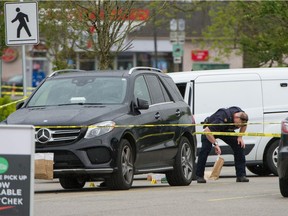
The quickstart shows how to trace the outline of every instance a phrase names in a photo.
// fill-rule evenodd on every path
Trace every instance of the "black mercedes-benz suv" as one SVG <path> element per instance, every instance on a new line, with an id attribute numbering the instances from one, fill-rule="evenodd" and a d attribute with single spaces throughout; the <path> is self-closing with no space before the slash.
<path id="1" fill-rule="evenodd" d="M 89 181 L 104 180 L 108 187 L 112 189 L 130 189 L 135 174 L 154 173 L 165 173 L 169 185 L 187 185 L 191 183 L 195 165 L 196 141 L 193 135 L 195 129 L 189 107 L 183 100 L 176 86 L 170 77 L 158 69 L 147 67 L 136 67 L 126 71 L 101 71 L 97 72 L 70 70 L 57 71 L 48 76 L 44 81 L 26 101 L 18 105 L 17 111 L 13 113 L 3 122 L 7 124 L 27 124 L 35 126 L 36 152 L 40 153 L 50 152 L 54 153 L 54 178 L 59 178 L 61 186 L 66 189 L 81 188 Z"/>

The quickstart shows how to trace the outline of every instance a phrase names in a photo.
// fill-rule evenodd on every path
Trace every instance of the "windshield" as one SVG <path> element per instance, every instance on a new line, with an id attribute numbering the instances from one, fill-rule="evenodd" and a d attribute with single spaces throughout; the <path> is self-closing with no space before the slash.
<path id="1" fill-rule="evenodd" d="M 53 79 L 45 81 L 43 84 L 32 97 L 28 104 L 28 107 L 39 106 L 54 106 L 61 105 L 84 104 L 118 104 L 123 103 L 126 93 L 127 80 L 121 77 L 75 77 L 73 78 L 69 78 Z"/>

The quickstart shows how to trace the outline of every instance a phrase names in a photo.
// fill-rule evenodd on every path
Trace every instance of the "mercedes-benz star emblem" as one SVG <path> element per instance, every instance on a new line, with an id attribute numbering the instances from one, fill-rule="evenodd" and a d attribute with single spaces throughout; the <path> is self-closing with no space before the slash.
<path id="1" fill-rule="evenodd" d="M 50 130 L 46 128 L 41 128 L 43 129 L 38 130 L 36 134 L 36 140 L 41 143 L 43 143 L 43 144 L 48 142 L 51 138 L 51 134 Z"/>

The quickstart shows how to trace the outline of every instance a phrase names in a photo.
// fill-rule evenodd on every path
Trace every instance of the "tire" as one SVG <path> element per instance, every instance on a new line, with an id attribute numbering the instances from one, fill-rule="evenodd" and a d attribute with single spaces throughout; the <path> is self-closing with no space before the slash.
<path id="1" fill-rule="evenodd" d="M 284 178 L 280 179 L 279 178 L 279 183 L 280 191 L 283 197 L 288 197 L 288 179 L 282 179 Z"/>
<path id="2" fill-rule="evenodd" d="M 107 184 L 108 188 L 112 189 L 121 190 L 127 190 L 131 188 L 133 182 L 134 174 L 134 157 L 132 149 L 130 144 L 128 140 L 124 139 L 122 139 L 119 144 L 119 149 L 116 161 L 117 165 L 117 169 L 115 173 L 112 174 L 110 178 L 107 179 Z"/>
<path id="3" fill-rule="evenodd" d="M 257 175 L 262 176 L 267 176 L 271 174 L 270 168 L 269 170 L 266 166 L 262 165 L 250 165 L 246 167 L 248 168 L 247 169 L 251 172 Z"/>
<path id="4" fill-rule="evenodd" d="M 279 140 L 275 140 L 269 147 L 267 151 L 265 161 L 267 165 L 267 166 L 274 175 L 278 176 L 277 167 L 278 154 Z"/>
<path id="5" fill-rule="evenodd" d="M 60 185 L 65 189 L 79 189 L 83 188 L 86 182 L 85 180 L 78 177 L 61 177 L 60 179 L 59 177 Z"/>
<path id="6" fill-rule="evenodd" d="M 194 171 L 195 167 L 195 157 L 193 149 L 189 141 L 186 137 L 181 137 L 180 141 L 177 155 L 176 155 L 174 167 L 173 171 L 166 173 L 166 177 L 169 184 L 169 185 L 174 186 L 185 186 L 189 185 L 192 181 Z"/>

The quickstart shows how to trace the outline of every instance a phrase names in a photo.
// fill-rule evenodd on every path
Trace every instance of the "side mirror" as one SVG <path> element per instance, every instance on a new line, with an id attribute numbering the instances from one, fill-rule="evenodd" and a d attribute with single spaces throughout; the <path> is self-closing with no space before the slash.
<path id="1" fill-rule="evenodd" d="M 24 103 L 24 101 L 21 102 L 16 105 L 16 110 L 20 109 L 23 105 Z"/>
<path id="2" fill-rule="evenodd" d="M 141 99 L 137 98 L 137 108 L 140 109 L 149 109 L 149 106 L 148 101 Z"/>

